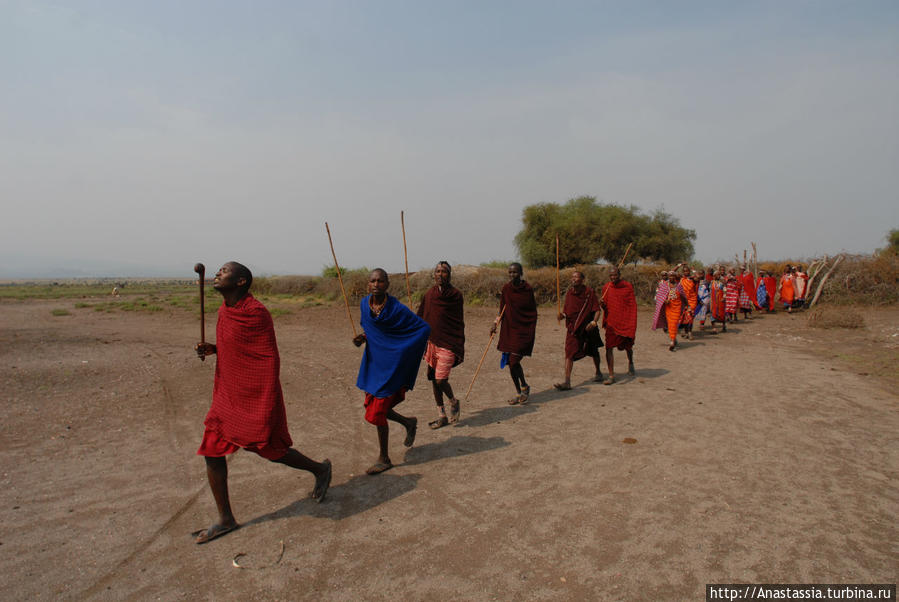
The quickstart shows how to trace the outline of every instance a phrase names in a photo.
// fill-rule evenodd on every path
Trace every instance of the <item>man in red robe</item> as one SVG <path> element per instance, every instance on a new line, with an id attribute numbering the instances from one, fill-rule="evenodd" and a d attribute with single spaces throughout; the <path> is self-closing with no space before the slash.
<path id="1" fill-rule="evenodd" d="M 217 355 L 212 404 L 205 420 L 205 432 L 197 454 L 205 457 L 208 481 L 219 513 L 219 523 L 194 534 L 196 543 L 204 544 L 239 527 L 231 509 L 227 483 L 227 456 L 243 448 L 271 461 L 307 471 L 316 476 L 312 497 L 321 503 L 330 485 L 332 470 L 330 461 L 316 462 L 292 448 L 279 377 L 280 361 L 272 320 L 268 310 L 249 293 L 253 278 L 250 270 L 238 262 L 229 262 L 222 266 L 215 276 L 213 286 L 223 297 L 223 303 L 218 312 L 215 343 L 198 343 L 195 348 L 199 357 Z"/>
<path id="2" fill-rule="evenodd" d="M 451 266 L 447 261 L 440 261 L 435 268 L 434 275 L 435 285 L 425 293 L 418 308 L 417 313 L 431 328 L 424 359 L 428 365 L 427 376 L 431 384 L 438 412 L 437 418 L 428 424 L 433 430 L 458 421 L 460 416 L 460 403 L 455 397 L 449 381 L 450 370 L 464 360 L 464 323 L 463 294 L 451 284 Z M 444 406 L 444 394 L 448 400 L 450 408 L 448 416 Z"/>
<path id="3" fill-rule="evenodd" d="M 603 346 L 602 340 L 599 334 L 596 319 L 600 306 L 593 289 L 585 285 L 585 279 L 582 272 L 574 271 L 571 278 L 571 286 L 566 293 L 563 311 L 557 318 L 566 322 L 564 381 L 553 385 L 556 389 L 562 391 L 571 389 L 571 376 L 574 362 L 587 356 L 592 358 L 595 368 L 594 382 L 602 382 L 600 364 L 599 347 Z"/>
<path id="4" fill-rule="evenodd" d="M 523 404 L 528 401 L 530 388 L 526 381 L 521 362 L 523 357 L 531 355 L 534 345 L 538 313 L 533 289 L 523 278 L 522 265 L 516 262 L 509 265 L 508 272 L 510 281 L 504 285 L 501 292 L 500 311 L 491 328 L 490 333 L 495 333 L 498 325 L 502 323 L 497 349 L 502 353 L 501 368 L 509 364 L 510 374 L 518 395 L 508 400 L 509 405 Z"/>
<path id="5" fill-rule="evenodd" d="M 605 339 L 608 374 L 604 384 L 610 385 L 615 383 L 613 349 L 625 350 L 628 358 L 628 374 L 634 376 L 633 348 L 637 323 L 637 306 L 633 287 L 629 282 L 621 280 L 619 268 L 612 266 L 609 273 L 609 282 L 604 285 L 600 298 L 601 305 L 604 310 L 602 324 L 605 330 Z"/>

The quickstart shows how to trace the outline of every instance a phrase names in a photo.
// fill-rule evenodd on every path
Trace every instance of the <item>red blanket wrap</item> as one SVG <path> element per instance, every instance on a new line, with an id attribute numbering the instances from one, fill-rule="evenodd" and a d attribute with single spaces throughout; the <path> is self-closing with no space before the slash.
<path id="1" fill-rule="evenodd" d="M 526 281 L 521 281 L 517 286 L 510 282 L 506 283 L 501 291 L 500 312 L 505 308 L 502 319 L 502 325 L 497 346 L 498 351 L 524 356 L 530 356 L 534 346 L 537 317 L 537 307 L 532 287 Z"/>
<path id="2" fill-rule="evenodd" d="M 293 443 L 288 431 L 281 387 L 279 379 L 280 361 L 272 319 L 267 309 L 251 295 L 247 295 L 231 308 L 223 304 L 219 309 L 216 330 L 216 363 L 212 405 L 203 424 L 226 441 L 256 452 L 270 459 L 276 459 L 284 455 Z"/>
<path id="3" fill-rule="evenodd" d="M 563 311 L 566 317 L 565 357 L 576 361 L 586 356 L 598 357 L 598 348 L 603 344 L 597 328 L 590 332 L 586 331 L 586 326 L 594 317 L 600 306 L 593 289 L 583 284 L 578 287 L 570 287 L 566 293 Z"/>
<path id="4" fill-rule="evenodd" d="M 773 310 L 774 308 L 776 291 L 777 289 L 777 281 L 775 277 L 771 276 L 767 276 L 759 279 L 764 281 L 767 293 L 768 299 L 768 309 Z"/>
<path id="5" fill-rule="evenodd" d="M 753 273 L 751 272 L 744 272 L 741 277 L 743 286 L 743 291 L 748 297 L 754 307 L 759 307 L 756 294 L 756 285 Z"/>
<path id="6" fill-rule="evenodd" d="M 450 285 L 440 288 L 437 284 L 428 290 L 423 297 L 416 314 L 431 326 L 430 340 L 435 346 L 449 349 L 455 356 L 453 367 L 463 362 L 464 356 L 464 344 L 465 340 L 464 329 L 463 295 L 458 289 Z"/>
<path id="7" fill-rule="evenodd" d="M 635 337 L 637 325 L 637 307 L 635 295 L 632 285 L 628 281 L 620 280 L 615 283 L 608 282 L 603 287 L 601 296 L 604 313 L 602 321 L 606 336 L 606 344 L 610 347 L 616 347 L 621 348 L 620 338 L 630 339 L 631 343 Z"/>

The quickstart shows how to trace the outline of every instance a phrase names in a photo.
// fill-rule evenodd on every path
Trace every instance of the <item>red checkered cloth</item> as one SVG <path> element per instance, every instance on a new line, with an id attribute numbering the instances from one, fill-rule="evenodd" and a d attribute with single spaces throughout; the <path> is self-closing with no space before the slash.
<path id="1" fill-rule="evenodd" d="M 604 285 L 601 295 L 601 302 L 605 308 L 602 324 L 606 332 L 607 345 L 617 347 L 617 339 L 614 339 L 615 345 L 608 342 L 612 334 L 634 340 L 637 326 L 637 307 L 634 290 L 630 282 L 620 280 L 614 285 L 610 282 Z"/>
<path id="2" fill-rule="evenodd" d="M 219 308 L 216 335 L 217 355 L 212 405 L 204 422 L 205 426 L 224 440 L 240 447 L 248 449 L 270 459 L 276 459 L 286 453 L 292 444 L 288 429 L 279 376 L 280 362 L 272 319 L 267 309 L 251 295 L 248 294 L 231 308 L 224 304 Z M 203 456 L 204 446 L 197 453 Z"/>

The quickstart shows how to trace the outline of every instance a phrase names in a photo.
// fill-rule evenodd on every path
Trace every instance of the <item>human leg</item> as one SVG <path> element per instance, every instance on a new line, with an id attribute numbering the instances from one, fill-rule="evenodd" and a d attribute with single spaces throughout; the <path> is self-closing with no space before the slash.
<path id="1" fill-rule="evenodd" d="M 196 533 L 195 543 L 200 544 L 206 543 L 236 528 L 238 524 L 233 515 L 230 503 L 227 482 L 227 461 L 225 457 L 205 457 L 207 472 L 207 477 L 217 508 L 219 515 L 218 523 L 213 525 L 206 530 Z"/>

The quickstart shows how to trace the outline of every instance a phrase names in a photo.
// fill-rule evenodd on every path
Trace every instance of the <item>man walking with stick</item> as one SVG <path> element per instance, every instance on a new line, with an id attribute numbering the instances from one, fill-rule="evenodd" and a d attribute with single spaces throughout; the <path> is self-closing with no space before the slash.
<path id="1" fill-rule="evenodd" d="M 455 398 L 449 379 L 451 369 L 460 364 L 464 358 L 464 325 L 463 294 L 451 284 L 451 266 L 447 261 L 440 261 L 434 269 L 434 285 L 424 294 L 416 314 L 431 326 L 430 336 L 424 358 L 428 365 L 427 376 L 431 382 L 438 413 L 437 418 L 428 425 L 433 429 L 438 429 L 450 423 L 458 422 L 460 415 L 460 402 Z M 444 394 L 450 406 L 448 416 L 444 406 Z"/>
<path id="2" fill-rule="evenodd" d="M 217 355 L 212 404 L 204 422 L 205 430 L 198 454 L 205 457 L 209 484 L 219 513 L 219 523 L 194 534 L 196 544 L 204 544 L 239 527 L 232 512 L 227 483 L 227 456 L 241 449 L 251 451 L 268 460 L 310 472 L 315 476 L 315 484 L 311 496 L 319 502 L 324 499 L 331 481 L 332 470 L 330 461 L 315 462 L 292 447 L 292 440 L 288 430 L 281 386 L 279 378 L 280 360 L 272 319 L 267 309 L 249 293 L 253 277 L 249 269 L 237 262 L 227 262 L 216 274 L 213 285 L 224 299 L 218 313 L 215 344 L 202 342 L 194 348 L 201 359 L 211 355 Z"/>
<path id="3" fill-rule="evenodd" d="M 566 293 L 563 311 L 559 313 L 558 319 L 566 322 L 564 381 L 553 385 L 559 391 L 571 390 L 571 376 L 574 362 L 588 356 L 592 358 L 595 369 L 594 382 L 602 382 L 599 349 L 603 343 L 598 331 L 596 319 L 600 306 L 593 289 L 585 285 L 584 273 L 575 270 L 572 274 L 570 287 Z"/>
<path id="4" fill-rule="evenodd" d="M 360 304 L 362 332 L 352 340 L 356 346 L 366 345 L 362 358 L 356 385 L 364 392 L 365 420 L 377 427 L 379 446 L 379 456 L 375 463 L 365 471 L 370 475 L 378 474 L 393 467 L 388 451 L 389 433 L 388 420 L 400 423 L 406 430 L 404 445 L 409 448 L 414 444 L 417 428 L 417 418 L 400 415 L 394 408 L 405 399 L 406 390 L 413 390 L 422 356 L 426 347 L 431 329 L 426 322 L 413 313 L 394 297 L 387 294 L 389 279 L 385 270 L 377 268 L 370 273 L 368 286 L 369 294 L 362 299 Z"/>

